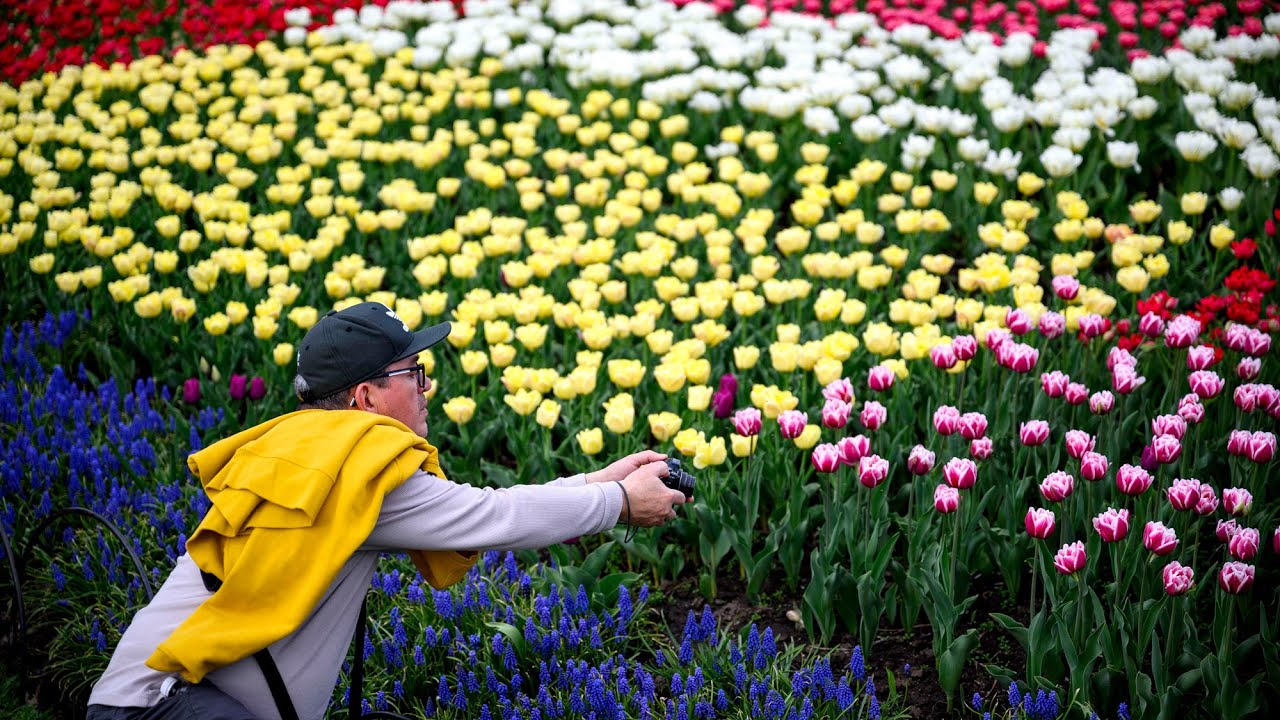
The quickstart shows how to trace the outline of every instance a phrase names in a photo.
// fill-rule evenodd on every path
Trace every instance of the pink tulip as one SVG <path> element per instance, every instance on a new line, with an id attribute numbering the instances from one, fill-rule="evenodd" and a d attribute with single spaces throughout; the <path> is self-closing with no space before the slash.
<path id="1" fill-rule="evenodd" d="M 1215 532 L 1216 537 L 1222 542 L 1227 543 L 1233 535 L 1239 532 L 1240 528 L 1235 519 L 1231 518 L 1217 521 Z"/>
<path id="2" fill-rule="evenodd" d="M 1151 444 L 1156 462 L 1163 464 L 1169 464 L 1174 462 L 1180 457 L 1182 450 L 1182 445 L 1179 439 L 1172 435 L 1160 435 L 1155 437 Z"/>
<path id="3" fill-rule="evenodd" d="M 1080 288 L 1080 283 L 1075 277 L 1067 275 L 1055 275 L 1052 280 L 1052 289 L 1059 298 L 1068 301 L 1074 299 L 1078 293 Z"/>
<path id="4" fill-rule="evenodd" d="M 1078 323 L 1081 334 L 1087 339 L 1099 336 L 1105 332 L 1107 327 L 1107 322 L 1105 318 L 1095 313 L 1088 313 L 1079 318 Z"/>
<path id="5" fill-rule="evenodd" d="M 190 404 L 198 404 L 201 398 L 201 389 L 199 379 L 193 377 L 185 380 L 183 385 L 182 396 L 183 402 Z"/>
<path id="6" fill-rule="evenodd" d="M 1233 401 L 1236 407 L 1246 414 L 1254 412 L 1257 408 L 1258 401 L 1257 392 L 1257 385 L 1250 383 L 1237 386 L 1233 393 Z"/>
<path id="7" fill-rule="evenodd" d="M 1104 478 L 1109 468 L 1109 462 L 1106 456 L 1096 452 L 1088 451 L 1081 457 L 1081 474 L 1082 478 L 1088 481 L 1097 481 Z"/>
<path id="8" fill-rule="evenodd" d="M 986 433 L 988 425 L 988 421 L 984 414 L 977 412 L 968 412 L 960 416 L 958 427 L 961 436 L 968 440 L 972 440 L 976 438 L 983 437 Z"/>
<path id="9" fill-rule="evenodd" d="M 1209 515 L 1216 511 L 1219 502 L 1213 487 L 1207 483 L 1201 483 L 1200 488 L 1200 498 L 1194 509 L 1197 514 L 1203 516 Z"/>
<path id="10" fill-rule="evenodd" d="M 1107 365 L 1108 371 L 1113 372 L 1117 366 L 1122 365 L 1136 369 L 1137 359 L 1127 350 L 1119 346 L 1115 346 L 1110 349 L 1107 358 Z"/>
<path id="11" fill-rule="evenodd" d="M 870 453 L 870 439 L 864 435 L 843 438 L 835 444 L 840 453 L 842 463 L 848 466 L 858 465 L 860 460 Z"/>
<path id="12" fill-rule="evenodd" d="M 1046 395 L 1052 398 L 1058 398 L 1063 396 L 1070 381 L 1069 376 L 1059 371 L 1055 370 L 1050 372 L 1042 374 L 1040 379 L 1043 391 Z"/>
<path id="13" fill-rule="evenodd" d="M 762 426 L 762 415 L 760 410 L 752 407 L 739 410 L 733 415 L 732 421 L 737 434 L 746 437 L 753 437 L 760 433 Z"/>
<path id="14" fill-rule="evenodd" d="M 842 378 L 833 381 L 825 386 L 823 390 L 823 397 L 828 400 L 835 399 L 848 403 L 852 403 L 855 396 L 851 382 L 846 378 Z"/>
<path id="15" fill-rule="evenodd" d="M 1130 394 L 1147 382 L 1145 377 L 1138 375 L 1135 369 L 1126 365 L 1117 366 L 1112 376 L 1112 382 L 1113 390 L 1123 395 Z"/>
<path id="16" fill-rule="evenodd" d="M 248 380 L 246 376 L 238 374 L 234 374 L 230 377 L 229 384 L 229 393 L 231 398 L 238 401 L 242 400 L 247 396 Z"/>
<path id="17" fill-rule="evenodd" d="M 930 358 L 934 365 L 939 369 L 948 370 L 955 366 L 958 360 L 952 344 L 944 343 L 940 343 L 931 347 L 930 354 Z"/>
<path id="18" fill-rule="evenodd" d="M 1253 500 L 1251 493 L 1247 489 L 1241 488 L 1227 488 L 1223 490 L 1222 502 L 1223 508 L 1229 515 L 1238 516 L 1247 515 L 1251 509 Z"/>
<path id="19" fill-rule="evenodd" d="M 1200 481 L 1195 479 L 1175 479 L 1171 485 L 1166 491 L 1167 498 L 1174 509 L 1180 511 L 1192 510 L 1198 503 L 1200 499 Z"/>
<path id="20" fill-rule="evenodd" d="M 1231 556 L 1240 561 L 1250 561 L 1257 555 L 1260 542 L 1260 533 L 1255 528 L 1242 528 L 1228 539 L 1228 551 Z"/>
<path id="21" fill-rule="evenodd" d="M 1273 532 L 1272 542 L 1273 548 L 1273 552 L 1280 554 L 1280 525 Z"/>
<path id="22" fill-rule="evenodd" d="M 883 425 L 886 420 L 887 412 L 886 408 L 880 403 L 876 401 L 867 401 L 864 406 L 860 414 L 860 423 L 867 429 L 873 431 L 878 429 Z"/>
<path id="23" fill-rule="evenodd" d="M 262 399 L 266 394 L 266 388 L 264 379 L 259 376 L 255 376 L 250 380 L 248 394 L 249 399 L 255 401 Z"/>
<path id="24" fill-rule="evenodd" d="M 1071 495 L 1074 489 L 1074 478 L 1068 473 L 1061 471 L 1056 471 L 1047 475 L 1040 485 L 1040 491 L 1047 502 L 1060 502 Z"/>
<path id="25" fill-rule="evenodd" d="M 1010 310 L 1006 315 L 1005 323 L 1008 330 L 1014 335 L 1021 336 L 1026 334 L 1032 330 L 1034 326 L 1030 317 L 1026 312 L 1020 308 Z"/>
<path id="26" fill-rule="evenodd" d="M 1190 347 L 1198 338 L 1202 330 L 1201 322 L 1187 315 L 1180 315 L 1173 318 L 1166 326 L 1164 334 L 1166 346 L 1172 348 L 1183 348 Z"/>
<path id="27" fill-rule="evenodd" d="M 1207 369 L 1215 362 L 1215 352 L 1213 348 L 1205 345 L 1198 345 L 1188 349 L 1187 360 L 1187 364 L 1188 370 L 1195 371 Z"/>
<path id="28" fill-rule="evenodd" d="M 799 436 L 803 431 L 808 422 L 807 413 L 796 410 L 788 410 L 781 413 L 777 419 L 781 434 L 786 438 L 793 439 Z"/>
<path id="29" fill-rule="evenodd" d="M 958 429 L 961 415 L 956 407 L 944 405 L 937 408 L 933 416 L 933 423 L 937 432 L 942 435 L 949 436 L 955 433 Z"/>
<path id="30" fill-rule="evenodd" d="M 1114 407 L 1115 399 L 1113 394 L 1107 390 L 1102 390 L 1094 393 L 1090 396 L 1089 403 L 1091 411 L 1096 415 L 1105 415 L 1110 413 Z"/>
<path id="31" fill-rule="evenodd" d="M 1246 357 L 1240 360 L 1237 366 L 1237 376 L 1242 380 L 1253 380 L 1260 374 L 1261 362 L 1260 358 Z"/>
<path id="32" fill-rule="evenodd" d="M 1150 338 L 1158 337 L 1164 333 L 1165 327 L 1165 321 L 1158 315 L 1152 312 L 1148 312 L 1143 315 L 1139 322 L 1138 328 L 1140 333 Z"/>
<path id="33" fill-rule="evenodd" d="M 968 489 L 973 487 L 976 481 L 977 467 L 973 461 L 966 458 L 954 457 L 943 466 L 943 476 L 947 485 L 957 489 Z"/>
<path id="34" fill-rule="evenodd" d="M 1225 344 L 1229 348 L 1243 353 L 1248 346 L 1250 333 L 1252 333 L 1252 329 L 1247 326 L 1235 323 L 1229 323 L 1226 328 L 1225 333 Z"/>
<path id="35" fill-rule="evenodd" d="M 1064 394 L 1064 400 L 1070 405 L 1075 406 L 1087 403 L 1091 395 L 1088 387 L 1081 383 L 1069 383 Z"/>
<path id="36" fill-rule="evenodd" d="M 1205 412 L 1204 406 L 1199 401 L 1199 397 L 1193 393 L 1183 397 L 1178 406 L 1178 415 L 1184 419 L 1188 424 L 1197 424 L 1203 420 Z"/>
<path id="37" fill-rule="evenodd" d="M 1162 571 L 1163 580 L 1166 593 L 1171 596 L 1178 596 L 1186 593 L 1194 585 L 1194 570 L 1190 567 L 1181 565 L 1178 561 L 1171 561 Z"/>
<path id="38" fill-rule="evenodd" d="M 1239 562 L 1227 562 L 1222 567 L 1219 574 L 1219 585 L 1224 591 L 1234 594 L 1240 594 L 1248 591 L 1253 584 L 1255 573 L 1254 566 Z"/>
<path id="39" fill-rule="evenodd" d="M 985 338 L 985 343 L 988 349 L 994 352 L 998 352 L 1001 347 L 1008 343 L 1012 342 L 1012 336 L 1007 330 L 996 328 L 988 331 Z"/>
<path id="40" fill-rule="evenodd" d="M 850 417 L 852 410 L 852 405 L 836 398 L 827 399 L 822 411 L 822 425 L 829 428 L 842 428 L 846 426 Z"/>
<path id="41" fill-rule="evenodd" d="M 1153 436 L 1170 435 L 1180 440 L 1184 437 L 1187 427 L 1185 419 L 1178 415 L 1162 415 L 1152 419 L 1152 432 Z"/>
<path id="42" fill-rule="evenodd" d="M 1247 455 L 1248 451 L 1248 447 L 1252 437 L 1252 433 L 1247 430 L 1231 430 L 1229 436 L 1227 444 L 1227 451 L 1230 455 L 1241 456 Z"/>
<path id="43" fill-rule="evenodd" d="M 1198 370 L 1188 375 L 1188 381 L 1191 391 L 1203 399 L 1214 398 L 1223 388 L 1226 382 L 1213 370 Z"/>
<path id="44" fill-rule="evenodd" d="M 976 438 L 970 441 L 970 455 L 977 460 L 984 460 L 990 457 L 993 452 L 993 442 L 990 437 Z"/>
<path id="45" fill-rule="evenodd" d="M 1061 573 L 1065 575 L 1073 575 L 1084 567 L 1086 560 L 1085 546 L 1082 541 L 1077 542 L 1065 545 L 1056 553 L 1054 560 L 1054 566 Z"/>
<path id="46" fill-rule="evenodd" d="M 1064 316 L 1054 311 L 1045 311 L 1039 318 L 1037 323 L 1039 332 L 1047 339 L 1053 339 L 1060 336 L 1065 332 L 1066 326 L 1066 322 Z"/>
<path id="47" fill-rule="evenodd" d="M 1126 509 L 1117 510 L 1111 507 L 1093 518 L 1093 526 L 1105 543 L 1116 542 L 1124 539 L 1127 535 L 1130 525 L 1130 512 Z"/>
<path id="48" fill-rule="evenodd" d="M 890 368 L 883 366 L 876 366 L 869 369 L 868 377 L 868 385 L 871 390 L 879 392 L 890 389 L 893 385 L 896 378 L 895 372 Z"/>
<path id="49" fill-rule="evenodd" d="M 1257 406 L 1258 408 L 1267 412 L 1274 418 L 1280 419 L 1277 414 L 1280 409 L 1280 389 L 1268 384 L 1256 384 Z"/>
<path id="50" fill-rule="evenodd" d="M 1274 456 L 1277 444 L 1276 437 L 1273 433 L 1262 431 L 1256 431 L 1251 434 L 1247 449 L 1247 455 L 1251 461 L 1259 464 L 1269 462 Z"/>
<path id="51" fill-rule="evenodd" d="M 960 502 L 960 494 L 958 490 L 945 484 L 940 484 L 935 488 L 934 501 L 934 507 L 939 513 L 948 514 L 957 510 Z"/>
<path id="52" fill-rule="evenodd" d="M 1145 525 L 1143 536 L 1143 544 L 1150 551 L 1159 556 L 1168 555 L 1175 549 L 1179 541 L 1173 529 L 1166 526 L 1159 522 L 1151 521 Z"/>
<path id="53" fill-rule="evenodd" d="M 1007 352 L 1001 364 L 1011 370 L 1020 374 L 1024 374 L 1030 372 L 1038 362 L 1039 352 L 1036 348 L 1025 344 L 1017 343 L 1009 343 Z"/>
<path id="54" fill-rule="evenodd" d="M 934 453 L 921 445 L 916 445 L 911 450 L 908 458 L 907 465 L 908 470 L 913 474 L 918 475 L 924 475 L 930 472 L 935 463 L 936 457 Z"/>
<path id="55" fill-rule="evenodd" d="M 868 488 L 875 488 L 887 478 L 889 467 L 888 461 L 876 455 L 869 455 L 861 458 L 859 462 L 859 481 Z"/>
<path id="56" fill-rule="evenodd" d="M 1118 469 L 1116 480 L 1118 489 L 1126 495 L 1135 496 L 1142 495 L 1149 487 L 1154 479 L 1143 467 L 1125 464 Z"/>
<path id="57" fill-rule="evenodd" d="M 1050 432 L 1050 428 L 1047 422 L 1042 420 L 1030 420 L 1023 422 L 1020 426 L 1019 432 L 1020 442 L 1025 446 L 1038 446 L 1047 441 Z"/>
<path id="58" fill-rule="evenodd" d="M 1091 435 L 1084 431 L 1072 429 L 1068 431 L 1065 436 L 1065 444 L 1069 456 L 1075 459 L 1080 459 L 1087 452 L 1094 450 L 1096 440 Z"/>
<path id="59" fill-rule="evenodd" d="M 815 469 L 821 473 L 831 473 L 836 471 L 841 465 L 841 457 L 839 452 L 834 444 L 826 443 L 822 443 L 815 447 L 811 456 L 811 461 Z"/>
<path id="60" fill-rule="evenodd" d="M 1270 349 L 1272 340 L 1271 336 L 1267 333 L 1255 329 L 1251 329 L 1246 339 L 1242 351 L 1251 356 L 1259 357 L 1268 353 Z"/>
<path id="61" fill-rule="evenodd" d="M 1029 508 L 1024 521 L 1027 532 L 1032 538 L 1045 539 L 1055 530 L 1055 515 L 1051 510 L 1040 508 Z"/>
<path id="62" fill-rule="evenodd" d="M 973 359 L 976 355 L 978 347 L 976 339 L 971 335 L 964 335 L 953 338 L 952 345 L 959 361 L 967 361 Z"/>

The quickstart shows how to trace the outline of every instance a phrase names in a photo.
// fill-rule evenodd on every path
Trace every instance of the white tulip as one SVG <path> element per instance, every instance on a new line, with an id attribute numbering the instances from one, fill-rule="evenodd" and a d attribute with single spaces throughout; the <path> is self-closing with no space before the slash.
<path id="1" fill-rule="evenodd" d="M 735 19 L 742 25 L 747 28 L 754 28 L 759 26 L 767 16 L 764 10 L 756 6 L 745 4 L 738 8 L 734 15 Z"/>
<path id="2" fill-rule="evenodd" d="M 706 114 L 717 112 L 722 109 L 722 103 L 717 95 L 706 91 L 700 91 L 695 93 L 689 102 L 690 108 L 699 112 Z"/>
<path id="3" fill-rule="evenodd" d="M 1074 173 L 1082 162 L 1083 158 L 1069 149 L 1056 145 L 1052 145 L 1039 155 L 1041 163 L 1049 175 L 1056 178 L 1066 177 Z"/>
<path id="4" fill-rule="evenodd" d="M 1156 56 L 1148 56 L 1135 59 L 1130 65 L 1130 74 L 1136 81 L 1145 84 L 1156 84 L 1168 78 L 1172 71 L 1172 66 L 1166 59 Z"/>
<path id="5" fill-rule="evenodd" d="M 843 97 L 837 102 L 836 107 L 837 112 L 843 117 L 851 119 L 857 119 L 866 115 L 872 111 L 873 105 L 870 99 L 863 95 L 855 93 Z"/>
<path id="6" fill-rule="evenodd" d="M 1014 132 L 1020 129 L 1026 121 L 1026 114 L 1022 109 L 1014 107 L 1001 107 L 994 111 L 991 116 L 993 125 L 1000 131 L 1005 133 Z"/>
<path id="7" fill-rule="evenodd" d="M 1075 152 L 1082 150 L 1088 143 L 1091 136 L 1090 130 L 1086 128 L 1076 127 L 1061 127 L 1052 134 L 1052 142 Z"/>
<path id="8" fill-rule="evenodd" d="M 814 106 L 805 109 L 803 116 L 803 122 L 806 127 L 821 136 L 825 136 L 838 131 L 840 127 L 839 120 L 834 112 L 828 107 Z"/>
<path id="9" fill-rule="evenodd" d="M 874 114 L 869 114 L 859 118 L 851 124 L 851 129 L 856 138 L 861 142 L 865 144 L 873 143 L 881 139 L 891 131 L 890 127 Z"/>
<path id="10" fill-rule="evenodd" d="M 1002 148 L 999 153 L 989 152 L 980 166 L 990 174 L 1002 176 L 1011 181 L 1017 177 L 1019 167 L 1022 160 L 1022 153 L 1012 151 L 1008 148 Z"/>
<path id="11" fill-rule="evenodd" d="M 1218 194 L 1218 200 L 1221 207 L 1228 212 L 1233 212 L 1239 207 L 1244 198 L 1244 193 L 1240 190 L 1234 187 L 1228 187 L 1221 190 Z"/>
<path id="12" fill-rule="evenodd" d="M 293 46 L 301 46 L 306 42 L 308 33 L 305 27 L 295 26 L 286 28 L 284 35 L 284 41 L 286 45 Z"/>
<path id="13" fill-rule="evenodd" d="M 1141 173 L 1141 168 L 1137 161 L 1139 153 L 1139 145 L 1135 142 L 1112 141 L 1106 144 L 1108 160 L 1114 167 L 1125 169 L 1132 168 Z"/>
<path id="14" fill-rule="evenodd" d="M 1143 96 L 1135 99 L 1128 104 L 1127 109 L 1130 114 L 1137 120 L 1144 121 L 1153 117 L 1159 106 L 1158 100 L 1150 96 Z"/>
<path id="15" fill-rule="evenodd" d="M 935 149 L 936 143 L 936 138 L 929 136 L 923 136 L 909 133 L 908 137 L 901 142 L 901 150 L 904 155 L 911 155 L 921 159 L 926 159 L 932 155 Z"/>
<path id="16" fill-rule="evenodd" d="M 958 150 L 961 157 L 965 160 L 971 163 L 976 163 L 985 158 L 990 149 L 990 143 L 986 140 L 973 137 L 962 137 L 959 141 L 958 146 Z"/>
<path id="17" fill-rule="evenodd" d="M 1192 131 L 1188 132 L 1179 132 L 1175 137 L 1175 144 L 1183 158 L 1189 162 L 1200 162 L 1209 156 L 1217 147 L 1217 141 L 1208 133 L 1200 131 Z"/>
<path id="18" fill-rule="evenodd" d="M 1255 142 L 1247 147 L 1240 156 L 1250 174 L 1261 180 L 1271 180 L 1280 170 L 1280 158 L 1265 142 Z"/>
<path id="19" fill-rule="evenodd" d="M 1200 26 L 1192 26 L 1183 31 L 1179 36 L 1182 46 L 1191 52 L 1197 53 L 1204 49 L 1215 39 L 1216 35 L 1213 29 Z"/>
<path id="20" fill-rule="evenodd" d="M 1218 139 L 1229 148 L 1236 150 L 1242 150 L 1251 144 L 1258 136 L 1258 130 L 1252 123 L 1232 118 L 1224 118 L 1219 125 L 1217 132 Z"/>
<path id="21" fill-rule="evenodd" d="M 906 100 L 881 107 L 877 114 L 886 124 L 895 129 L 902 129 L 911 124 L 915 111 L 914 103 Z"/>
<path id="22" fill-rule="evenodd" d="M 284 15 L 284 19 L 287 24 L 292 27 L 299 27 L 304 28 L 313 22 L 310 9 L 306 7 L 299 7 L 285 11 Z"/>

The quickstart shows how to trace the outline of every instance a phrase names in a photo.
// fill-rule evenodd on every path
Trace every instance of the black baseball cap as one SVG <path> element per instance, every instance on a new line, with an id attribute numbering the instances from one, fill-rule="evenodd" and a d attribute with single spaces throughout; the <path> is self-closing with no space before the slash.
<path id="1" fill-rule="evenodd" d="M 445 339 L 451 331 L 451 323 L 445 322 L 414 332 L 388 307 L 378 302 L 364 302 L 339 311 L 331 311 L 318 321 L 303 338 L 297 355 L 298 373 L 307 383 L 309 392 L 299 400 L 307 402 L 327 397 L 379 375 L 390 364 L 417 354 Z"/>

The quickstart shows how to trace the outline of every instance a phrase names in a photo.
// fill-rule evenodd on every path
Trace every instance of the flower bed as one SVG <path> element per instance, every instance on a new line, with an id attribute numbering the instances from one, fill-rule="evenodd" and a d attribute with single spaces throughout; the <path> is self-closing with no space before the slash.
<path id="1" fill-rule="evenodd" d="M 8 297 L 92 313 L 102 345 L 92 353 L 104 376 L 153 376 L 188 408 L 227 411 L 200 439 L 288 408 L 294 345 L 322 312 L 371 298 L 390 306 L 412 327 L 449 318 L 451 347 L 422 356 L 434 378 L 432 432 L 457 476 L 499 485 L 536 481 L 647 445 L 681 456 L 698 478 L 697 500 L 679 522 L 626 543 L 627 558 L 661 579 L 693 578 L 708 599 L 732 573 L 758 601 L 772 571 L 815 643 L 848 636 L 870 648 L 886 626 L 911 629 L 928 620 L 939 682 L 955 704 L 970 693 L 960 682 L 976 641 L 971 620 L 991 618 L 1025 649 L 1029 667 L 988 669 L 1027 692 L 1063 688 L 1072 712 L 1171 712 L 1185 703 L 1225 715 L 1274 710 L 1277 507 L 1269 485 L 1280 405 L 1274 361 L 1278 137 L 1275 14 L 1257 2 L 1211 11 L 1214 22 L 1141 19 L 1179 9 L 1168 3 L 1129 7 L 1147 32 L 1136 46 L 1118 39 L 1129 15 L 1112 5 L 1102 27 L 1069 19 L 1066 4 L 1026 5 L 1061 26 L 1037 35 L 1009 19 L 1002 35 L 952 33 L 928 4 L 933 30 L 884 5 L 825 19 L 753 6 L 472 3 L 437 3 L 286 16 L 277 41 L 146 58 L 128 66 L 74 68 L 0 92 L 9 125 L 0 134 L 0 258 Z M 998 580 L 1016 614 L 975 607 L 974 578 Z M 590 541 L 564 557 L 573 566 L 597 547 Z"/>

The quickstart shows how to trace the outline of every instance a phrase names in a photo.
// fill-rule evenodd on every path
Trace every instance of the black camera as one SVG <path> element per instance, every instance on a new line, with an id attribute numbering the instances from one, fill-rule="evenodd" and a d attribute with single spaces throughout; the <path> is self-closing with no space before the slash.
<path id="1" fill-rule="evenodd" d="M 692 498 L 695 484 L 695 477 L 682 468 L 678 458 L 667 458 L 665 462 L 669 470 L 669 474 L 661 479 L 667 487 L 682 492 L 687 499 Z"/>

